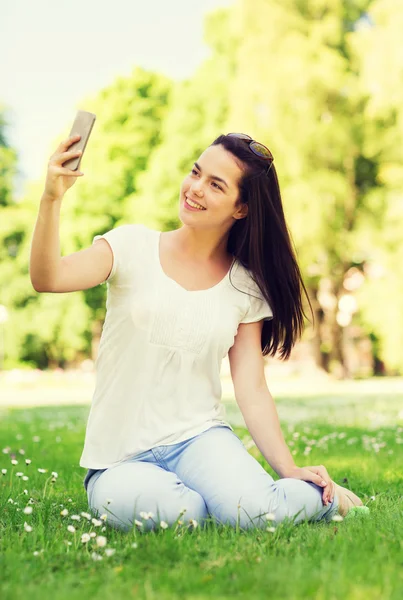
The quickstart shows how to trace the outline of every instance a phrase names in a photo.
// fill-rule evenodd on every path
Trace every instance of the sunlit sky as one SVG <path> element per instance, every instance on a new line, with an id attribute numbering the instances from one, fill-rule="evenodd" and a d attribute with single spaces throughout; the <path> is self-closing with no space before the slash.
<path id="1" fill-rule="evenodd" d="M 11 0 L 0 3 L 0 104 L 6 115 L 6 140 L 18 151 L 18 167 L 21 172 L 15 180 L 15 197 L 21 197 L 26 180 L 42 179 L 49 155 L 53 152 L 54 141 L 72 124 L 78 108 L 84 108 L 82 99 L 111 84 L 117 76 L 129 76 L 135 66 L 157 71 L 178 81 L 190 76 L 196 68 L 209 54 L 209 49 L 203 44 L 203 16 L 217 7 L 233 5 L 235 0 L 79 0 L 34 0 Z"/>

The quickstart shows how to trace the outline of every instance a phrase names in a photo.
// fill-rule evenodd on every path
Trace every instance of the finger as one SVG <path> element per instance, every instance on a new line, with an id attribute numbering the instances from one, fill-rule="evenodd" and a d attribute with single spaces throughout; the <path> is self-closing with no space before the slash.
<path id="1" fill-rule="evenodd" d="M 69 147 L 73 142 L 77 142 L 81 137 L 81 135 L 79 134 L 74 134 L 65 139 L 62 143 L 63 147 Z"/>
<path id="2" fill-rule="evenodd" d="M 78 142 L 81 137 L 80 133 L 75 135 L 72 135 L 62 141 L 59 145 L 55 153 L 55 155 L 59 154 L 65 151 L 74 143 Z"/>
<path id="3" fill-rule="evenodd" d="M 312 466 L 308 467 L 305 467 L 309 470 L 314 474 L 312 477 L 312 481 L 317 485 L 321 486 L 322 487 L 326 486 L 328 482 L 326 480 L 322 475 L 320 471 L 320 467 L 316 466 Z"/>
<path id="4" fill-rule="evenodd" d="M 75 176 L 80 176 L 84 175 L 84 173 L 80 171 L 76 170 L 76 171 L 61 167 L 57 166 L 53 167 L 55 173 L 60 175 Z"/>
<path id="5" fill-rule="evenodd" d="M 322 497 L 324 504 L 328 504 L 330 502 L 332 486 L 331 487 L 331 483 L 330 483 L 326 485 L 327 486 L 323 489 L 323 493 Z"/>
<path id="6" fill-rule="evenodd" d="M 321 476 L 316 474 L 312 469 L 311 467 L 305 467 L 303 471 L 301 472 L 302 476 L 302 477 L 305 481 L 309 481 L 322 488 L 327 485 L 325 481 L 324 482 Z"/>
<path id="7" fill-rule="evenodd" d="M 50 163 L 55 165 L 60 166 L 69 159 L 75 157 L 82 155 L 82 151 L 80 150 L 75 150 L 77 151 L 72 151 L 60 153 L 55 155 L 51 158 Z"/>
<path id="8" fill-rule="evenodd" d="M 70 151 L 64 152 L 57 157 L 59 160 L 60 158 L 62 159 L 62 163 L 68 159 L 77 156 L 82 155 L 82 150 L 77 150 L 73 151 Z"/>
<path id="9" fill-rule="evenodd" d="M 322 496 L 325 503 L 326 504 L 333 501 L 332 500 L 333 488 L 333 483 L 327 472 L 327 471 L 324 467 L 320 467 L 319 470 L 321 472 L 321 476 L 323 476 L 323 480 L 326 481 L 326 485 L 323 489 L 323 496 Z"/>
<path id="10" fill-rule="evenodd" d="M 327 470 L 323 465 L 320 465 L 315 467 L 316 469 L 316 473 L 323 479 L 321 480 L 325 482 L 325 485 L 329 484 L 331 481 L 331 479 Z"/>

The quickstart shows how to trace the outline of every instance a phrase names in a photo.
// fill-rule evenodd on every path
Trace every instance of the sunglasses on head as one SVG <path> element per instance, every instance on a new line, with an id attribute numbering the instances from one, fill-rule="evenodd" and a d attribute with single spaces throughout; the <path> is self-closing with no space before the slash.
<path id="1" fill-rule="evenodd" d="M 237 138 L 249 141 L 249 148 L 258 156 L 269 161 L 269 165 L 266 170 L 266 174 L 268 174 L 274 160 L 273 156 L 269 149 L 264 145 L 254 140 L 249 135 L 241 133 L 228 133 L 227 136 L 237 137 Z"/>

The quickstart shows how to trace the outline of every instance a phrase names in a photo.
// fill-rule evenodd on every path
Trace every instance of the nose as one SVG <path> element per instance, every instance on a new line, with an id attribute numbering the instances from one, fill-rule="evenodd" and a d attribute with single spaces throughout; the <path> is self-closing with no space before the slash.
<path id="1" fill-rule="evenodd" d="M 191 193 L 192 194 L 194 194 L 198 196 L 203 196 L 203 192 L 202 187 L 199 182 L 195 186 L 194 184 L 190 187 Z"/>
<path id="2" fill-rule="evenodd" d="M 192 194 L 194 193 L 200 196 L 201 195 L 203 195 L 203 185 L 202 185 L 200 180 L 196 182 L 193 182 L 190 189 Z"/>

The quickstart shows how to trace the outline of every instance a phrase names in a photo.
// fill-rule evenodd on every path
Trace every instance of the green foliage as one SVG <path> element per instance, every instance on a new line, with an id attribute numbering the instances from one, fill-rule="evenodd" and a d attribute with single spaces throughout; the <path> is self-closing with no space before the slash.
<path id="1" fill-rule="evenodd" d="M 92 98 L 84 98 L 80 104 L 98 115 L 83 163 L 84 175 L 67 194 L 61 210 L 61 252 L 64 256 L 90 245 L 94 236 L 126 222 L 140 222 L 159 230 L 179 228 L 178 193 L 181 181 L 203 150 L 221 133 L 243 130 L 269 146 L 274 155 L 287 219 L 305 282 L 318 313 L 323 312 L 323 326 L 316 328 L 317 347 L 330 349 L 322 355 L 322 366 L 346 361 L 339 334 L 342 297 L 352 292 L 358 301 L 358 311 L 352 315 L 351 326 L 363 338 L 379 341 L 372 347 L 391 373 L 402 373 L 403 347 L 398 333 L 403 330 L 402 295 L 403 268 L 401 239 L 403 171 L 401 150 L 403 138 L 403 58 L 399 48 L 403 17 L 398 0 L 354 1 L 242 0 L 207 16 L 204 35 L 212 53 L 187 81 L 177 82 L 136 67 L 130 76 L 119 78 Z M 42 366 L 50 361 L 69 361 L 91 350 L 91 338 L 104 316 L 105 286 L 66 296 L 64 301 L 50 294 L 46 301 L 33 290 L 28 277 L 29 247 L 43 185 L 42 181 L 29 183 L 24 200 L 18 204 L 12 201 L 12 182 L 18 157 L 6 141 L 4 113 L 0 118 L 0 302 L 7 307 L 11 319 L 4 325 L 8 364 L 17 363 L 22 356 Z M 364 276 L 358 290 L 347 290 L 344 284 L 355 268 Z M 65 130 L 49 150 L 49 156 L 69 131 Z M 328 302 L 323 302 L 322 285 L 326 285 Z"/>

